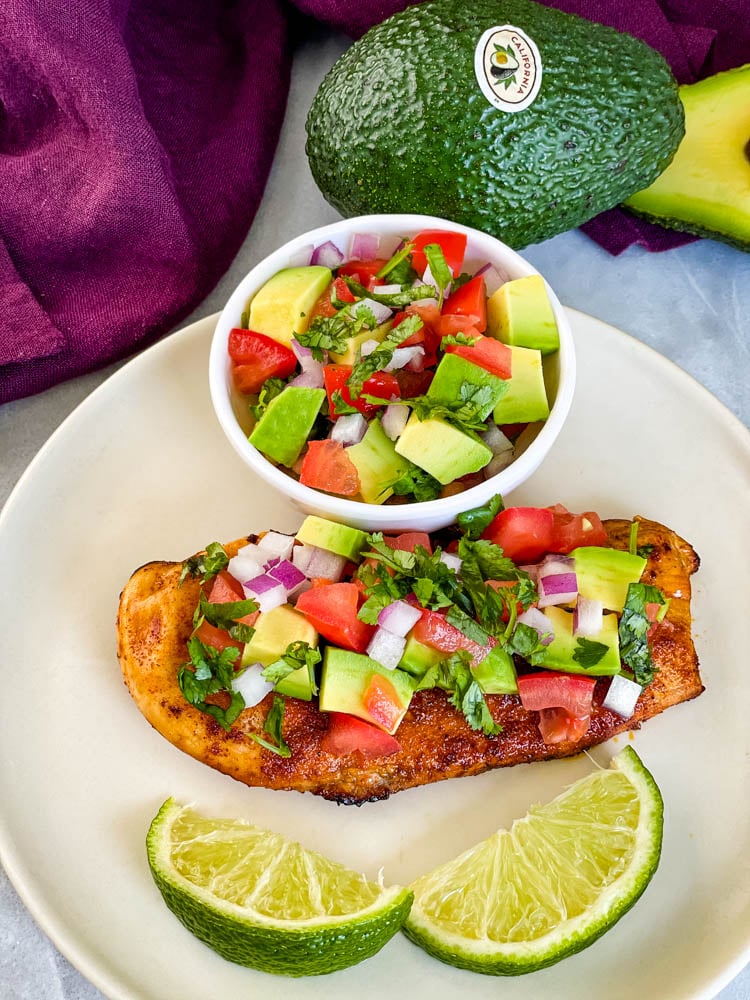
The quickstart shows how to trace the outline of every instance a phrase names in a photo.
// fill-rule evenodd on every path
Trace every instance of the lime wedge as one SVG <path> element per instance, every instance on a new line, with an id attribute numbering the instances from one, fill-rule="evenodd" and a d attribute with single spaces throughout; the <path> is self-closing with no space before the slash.
<path id="1" fill-rule="evenodd" d="M 147 853 L 152 875 L 168 907 L 190 931 L 226 959 L 270 973 L 291 976 L 324 974 L 350 966 L 375 954 L 401 927 L 412 902 L 411 890 L 396 886 L 385 888 L 277 834 L 265 831 L 241 820 L 207 818 L 170 798 L 164 803 L 151 824 L 147 838 Z"/>
<path id="2" fill-rule="evenodd" d="M 543 968 L 587 947 L 613 925 L 641 896 L 658 866 L 662 843 L 663 805 L 658 786 L 630 746 L 612 760 L 610 766 L 581 779 L 547 805 L 533 807 L 527 816 L 413 883 L 414 903 L 403 930 L 409 938 L 434 956 L 452 965 L 492 975 L 517 975 Z"/>

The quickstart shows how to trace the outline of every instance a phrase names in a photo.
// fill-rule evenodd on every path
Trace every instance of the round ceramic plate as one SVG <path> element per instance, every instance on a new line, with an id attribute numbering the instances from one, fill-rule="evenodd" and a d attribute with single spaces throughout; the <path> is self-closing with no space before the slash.
<path id="1" fill-rule="evenodd" d="M 238 461 L 215 422 L 208 397 L 207 368 L 212 319 L 194 325 L 142 354 L 95 391 L 54 434 L 23 476 L 0 519 L 0 575 L 6 587 L 0 611 L 4 716 L 0 734 L 0 856 L 15 886 L 42 927 L 77 968 L 111 998 L 181 999 L 284 994 L 284 998 L 491 997 L 578 1000 L 646 996 L 669 1000 L 712 996 L 750 959 L 750 807 L 747 555 L 750 550 L 750 435 L 711 395 L 676 367 L 638 342 L 584 315 L 571 312 L 581 374 L 569 422 L 540 471 L 512 496 L 514 502 L 597 510 L 603 517 L 642 514 L 667 524 L 692 542 L 703 560 L 694 588 L 695 634 L 706 692 L 650 721 L 632 741 L 664 792 L 665 838 L 661 865 L 642 900 L 596 945 L 550 969 L 502 983 L 440 964 L 399 935 L 368 963 L 325 978 L 281 981 L 225 962 L 191 936 L 166 909 L 150 877 L 143 845 L 149 822 L 166 796 L 194 802 L 208 814 L 247 817 L 375 877 L 382 868 L 386 881 L 406 883 L 553 796 L 593 766 L 588 757 L 524 766 L 415 789 L 358 809 L 295 793 L 247 788 L 183 755 L 148 726 L 123 686 L 115 653 L 115 616 L 120 588 L 134 569 L 152 559 L 183 559 L 211 540 L 226 540 L 267 527 L 293 531 L 302 518 Z M 603 764 L 631 738 L 626 736 L 592 753 Z"/>

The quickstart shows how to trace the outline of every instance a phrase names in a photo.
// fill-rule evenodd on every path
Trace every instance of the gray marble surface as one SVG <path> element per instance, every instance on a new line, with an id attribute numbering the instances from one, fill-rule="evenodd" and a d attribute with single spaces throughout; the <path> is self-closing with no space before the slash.
<path id="1" fill-rule="evenodd" d="M 750 255 L 708 240 L 657 256 L 634 247 L 618 258 L 611 257 L 576 231 L 524 250 L 524 255 L 545 274 L 563 303 L 600 318 L 629 333 L 666 355 L 710 390 L 748 427 L 750 420 Z M 348 42 L 321 32 L 305 40 L 295 56 L 292 90 L 278 153 L 261 208 L 245 242 L 227 274 L 186 323 L 217 312 L 241 277 L 262 257 L 299 232 L 337 219 L 337 213 L 324 202 L 311 179 L 304 154 L 304 119 L 319 80 Z M 41 931 L 0 870 L 0 1000 L 93 1000 L 102 996 L 61 956 Z M 0 502 L 4 502 L 27 465 L 60 422 L 118 366 L 74 380 L 39 395 L 0 407 Z M 750 999 L 750 966 L 719 994 L 721 1000 Z M 271 984 L 268 995 L 284 995 L 280 985 Z"/>

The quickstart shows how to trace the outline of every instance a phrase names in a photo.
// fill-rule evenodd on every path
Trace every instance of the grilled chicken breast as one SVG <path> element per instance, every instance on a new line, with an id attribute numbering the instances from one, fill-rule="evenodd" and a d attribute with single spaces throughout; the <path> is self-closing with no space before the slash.
<path id="1" fill-rule="evenodd" d="M 580 741 L 546 745 L 537 726 L 538 713 L 525 711 L 515 696 L 486 695 L 493 717 L 504 729 L 492 738 L 472 730 L 442 690 L 417 691 L 396 734 L 402 750 L 390 756 L 367 760 L 357 751 L 340 758 L 323 751 L 320 742 L 327 729 L 327 716 L 319 711 L 316 703 L 287 698 L 283 730 L 292 755 L 285 759 L 261 747 L 247 734 L 260 733 L 272 698 L 243 711 L 228 733 L 211 717 L 186 702 L 176 681 L 179 666 L 187 660 L 186 642 L 191 633 L 193 613 L 199 598 L 200 583 L 190 577 L 178 588 L 182 563 L 152 562 L 135 571 L 122 592 L 117 622 L 118 654 L 124 680 L 138 708 L 153 727 L 180 750 L 247 785 L 310 792 L 341 803 L 356 804 L 383 799 L 404 789 L 445 779 L 477 774 L 492 768 L 573 755 L 622 731 L 639 728 L 642 722 L 676 704 L 697 697 L 703 690 L 691 633 L 691 575 L 699 567 L 698 557 L 689 544 L 668 528 L 639 517 L 638 545 L 651 547 L 642 581 L 659 587 L 670 600 L 667 616 L 652 631 L 652 657 L 659 672 L 640 698 L 632 719 L 626 720 L 601 706 L 608 680 L 598 680 L 589 730 Z M 613 548 L 628 549 L 630 520 L 604 521 Z M 225 547 L 230 556 L 249 539 L 241 539 Z"/>

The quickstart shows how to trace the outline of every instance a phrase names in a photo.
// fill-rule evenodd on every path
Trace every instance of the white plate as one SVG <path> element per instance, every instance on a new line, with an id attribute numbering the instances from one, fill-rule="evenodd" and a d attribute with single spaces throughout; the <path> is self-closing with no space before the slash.
<path id="1" fill-rule="evenodd" d="M 20 482 L 0 520 L 0 550 L 3 722 L 0 731 L 0 855 L 13 882 L 40 924 L 74 965 L 109 997 L 161 1000 L 266 995 L 300 998 L 483 997 L 613 1000 L 642 996 L 671 1000 L 712 996 L 750 958 L 750 785 L 748 554 L 750 550 L 750 435 L 718 402 L 688 376 L 646 347 L 593 319 L 572 312 L 580 369 L 579 387 L 568 424 L 542 468 L 512 500 L 596 510 L 604 516 L 647 515 L 670 525 L 693 543 L 703 559 L 694 594 L 695 632 L 707 692 L 653 720 L 633 740 L 663 790 L 666 806 L 664 852 L 660 868 L 642 901 L 598 944 L 549 970 L 501 982 L 441 965 L 400 936 L 364 965 L 321 979 L 279 981 L 225 962 L 189 935 L 164 907 L 145 864 L 144 839 L 149 822 L 168 794 L 218 815 L 242 816 L 291 836 L 373 877 L 382 866 L 387 881 L 406 882 L 524 813 L 532 801 L 545 800 L 591 767 L 586 758 L 520 767 L 412 790 L 360 809 L 340 807 L 308 795 L 247 788 L 179 753 L 145 723 L 123 687 L 115 654 L 114 621 L 119 590 L 133 569 L 152 558 L 181 559 L 212 539 L 225 540 L 266 527 L 293 530 L 301 518 L 239 463 L 214 421 L 206 385 L 211 319 L 198 323 L 137 357 L 89 397 L 49 440 Z M 593 754 L 604 762 L 626 739 Z"/>

